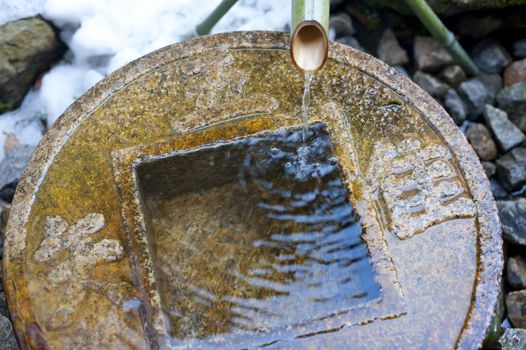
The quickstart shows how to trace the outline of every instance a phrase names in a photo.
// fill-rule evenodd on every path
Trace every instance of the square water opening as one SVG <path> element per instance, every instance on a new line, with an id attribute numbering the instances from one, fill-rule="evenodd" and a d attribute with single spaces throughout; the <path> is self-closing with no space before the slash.
<path id="1" fill-rule="evenodd" d="M 283 130 L 273 133 L 222 143 L 143 162 L 136 167 L 142 209 L 146 226 L 146 233 L 163 311 L 169 320 L 171 336 L 180 339 L 195 338 L 204 339 L 226 333 L 266 332 L 307 323 L 347 311 L 358 305 L 380 297 L 380 288 L 376 282 L 368 251 L 362 237 L 362 228 L 349 200 L 350 194 L 344 180 L 342 169 L 333 153 L 331 142 L 323 124 L 319 123 L 305 129 Z"/>

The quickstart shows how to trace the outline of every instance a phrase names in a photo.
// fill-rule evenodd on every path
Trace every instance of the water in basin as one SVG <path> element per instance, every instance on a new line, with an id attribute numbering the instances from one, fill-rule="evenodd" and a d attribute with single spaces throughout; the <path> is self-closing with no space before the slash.
<path id="1" fill-rule="evenodd" d="M 208 147 L 142 163 L 137 170 L 138 181 L 156 279 L 163 310 L 169 320 L 171 336 L 178 339 L 197 338 L 203 339 L 226 333 L 270 331 L 323 318 L 379 297 L 380 292 L 375 280 L 367 249 L 361 237 L 362 228 L 349 200 L 350 195 L 337 159 L 333 156 L 330 139 L 322 124 L 315 124 L 306 129 L 285 130 Z"/>

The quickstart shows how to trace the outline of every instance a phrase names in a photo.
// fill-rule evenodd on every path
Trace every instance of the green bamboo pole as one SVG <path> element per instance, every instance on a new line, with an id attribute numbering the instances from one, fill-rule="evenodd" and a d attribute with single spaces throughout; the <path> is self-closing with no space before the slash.
<path id="1" fill-rule="evenodd" d="M 410 7 L 413 12 L 420 20 L 437 40 L 446 48 L 455 60 L 464 70 L 468 75 L 478 75 L 479 71 L 469 56 L 458 42 L 455 37 L 445 26 L 427 3 L 425 0 L 405 0 L 406 4 Z"/>
<path id="2" fill-rule="evenodd" d="M 290 51 L 292 61 L 299 71 L 306 74 L 314 74 L 322 69 L 328 57 L 328 50 L 329 42 L 328 37 L 330 0 L 292 0 Z"/>
<path id="3" fill-rule="evenodd" d="M 327 34 L 329 31 L 329 16 L 330 0 L 292 0 L 292 8 L 291 29 L 292 33 L 300 23 L 304 21 L 317 21 L 325 30 Z"/>
<path id="4" fill-rule="evenodd" d="M 202 35 L 209 35 L 212 29 L 217 23 L 230 9 L 238 0 L 223 0 L 212 12 L 203 22 L 196 26 L 196 31 L 197 35 L 201 36 Z"/>

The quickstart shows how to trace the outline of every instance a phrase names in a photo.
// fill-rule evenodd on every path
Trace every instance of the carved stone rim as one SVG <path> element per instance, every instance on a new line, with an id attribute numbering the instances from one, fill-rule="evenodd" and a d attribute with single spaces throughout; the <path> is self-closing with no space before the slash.
<path id="1" fill-rule="evenodd" d="M 152 71 L 167 63 L 198 54 L 204 51 L 219 48 L 235 49 L 250 48 L 260 48 L 289 50 L 289 33 L 261 32 L 237 32 L 201 37 L 166 47 L 139 58 L 108 76 L 73 103 L 55 123 L 38 145 L 27 166 L 19 183 L 12 206 L 11 218 L 7 226 L 3 267 L 4 285 L 8 299 L 9 307 L 22 348 L 29 348 L 24 334 L 25 326 L 19 308 L 21 302 L 29 302 L 17 299 L 17 284 L 25 284 L 23 273 L 23 262 L 25 251 L 26 232 L 25 228 L 38 190 L 53 160 L 79 125 L 91 116 L 93 112 L 109 98 L 143 75 Z M 479 251 L 476 284 L 474 289 L 473 302 L 457 344 L 457 348 L 468 349 L 480 347 L 494 314 L 500 292 L 500 280 L 503 264 L 501 230 L 496 205 L 490 190 L 489 182 L 475 153 L 468 144 L 464 136 L 441 106 L 430 96 L 409 79 L 370 55 L 331 41 L 329 48 L 329 58 L 349 65 L 388 86 L 409 104 L 418 110 L 449 146 L 460 167 L 478 209 Z M 11 272 L 8 266 L 19 266 Z"/>

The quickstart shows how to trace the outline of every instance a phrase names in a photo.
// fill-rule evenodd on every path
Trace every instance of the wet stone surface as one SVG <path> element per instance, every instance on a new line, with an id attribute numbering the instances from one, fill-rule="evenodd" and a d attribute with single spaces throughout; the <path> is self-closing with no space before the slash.
<path id="1" fill-rule="evenodd" d="M 502 265 L 496 208 L 484 170 L 470 146 L 442 107 L 406 78 L 366 54 L 332 43 L 328 63 L 313 80 L 307 128 L 300 117 L 303 81 L 290 62 L 287 35 L 276 33 L 238 33 L 203 38 L 165 48 L 130 64 L 80 98 L 52 128 L 30 162 L 12 206 L 4 249 L 6 290 L 18 339 L 23 349 L 59 348 L 159 349 L 182 348 L 347 348 L 351 343 L 362 349 L 409 348 L 479 348 L 494 314 L 500 288 L 498 281 Z M 442 70 L 444 61 L 428 69 Z"/>

